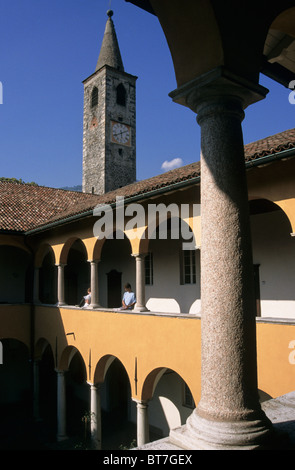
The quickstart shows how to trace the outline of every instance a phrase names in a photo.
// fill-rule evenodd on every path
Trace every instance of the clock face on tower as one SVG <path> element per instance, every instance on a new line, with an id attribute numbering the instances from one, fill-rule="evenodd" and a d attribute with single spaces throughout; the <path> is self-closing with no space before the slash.
<path id="1" fill-rule="evenodd" d="M 118 144 L 130 146 L 131 142 L 131 129 L 128 125 L 118 122 L 111 121 L 111 141 Z"/>

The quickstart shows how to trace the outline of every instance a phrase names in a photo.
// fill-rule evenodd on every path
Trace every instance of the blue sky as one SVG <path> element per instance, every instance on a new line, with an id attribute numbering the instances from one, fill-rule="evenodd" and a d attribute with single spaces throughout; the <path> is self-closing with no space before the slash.
<path id="1" fill-rule="evenodd" d="M 171 56 L 157 18 L 121 0 L 39 0 L 0 0 L 0 80 L 3 86 L 3 102 L 0 106 L 0 176 L 20 178 L 27 182 L 34 181 L 40 185 L 55 187 L 81 185 L 82 170 L 83 80 L 94 72 L 107 19 L 106 12 L 110 6 L 114 12 L 113 17 L 126 72 L 138 76 L 137 85 L 137 178 L 141 180 L 164 172 L 162 164 L 176 159 L 184 164 L 199 160 L 200 148 L 200 131 L 193 112 L 173 102 L 167 94 L 176 88 L 176 84 Z M 271 91 L 266 99 L 247 109 L 243 127 L 245 144 L 294 127 L 295 106 L 288 102 L 289 90 L 261 75 L 260 83 Z"/>

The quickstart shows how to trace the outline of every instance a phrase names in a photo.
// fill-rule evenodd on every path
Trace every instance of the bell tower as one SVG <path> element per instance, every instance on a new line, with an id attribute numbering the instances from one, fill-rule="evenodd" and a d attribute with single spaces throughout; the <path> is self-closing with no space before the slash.
<path id="1" fill-rule="evenodd" d="M 83 173 L 82 190 L 87 193 L 102 194 L 132 183 L 136 180 L 136 77 L 125 72 L 112 17 L 113 11 L 109 10 L 100 52 L 95 71 L 90 77 L 83 81 L 84 87 L 83 151 Z"/>

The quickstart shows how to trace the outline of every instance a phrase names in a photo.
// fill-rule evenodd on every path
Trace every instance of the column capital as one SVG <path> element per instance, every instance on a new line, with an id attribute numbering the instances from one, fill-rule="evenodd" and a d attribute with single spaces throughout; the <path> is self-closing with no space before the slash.
<path id="1" fill-rule="evenodd" d="M 169 95 L 174 101 L 191 109 L 198 114 L 199 108 L 206 101 L 224 97 L 231 97 L 240 100 L 243 109 L 252 104 L 265 98 L 269 90 L 258 84 L 254 83 L 234 74 L 222 66 L 220 66 L 204 74 L 172 91 Z"/>
<path id="2" fill-rule="evenodd" d="M 102 385 L 101 383 L 94 383 L 90 381 L 87 381 L 87 383 L 90 387 L 92 389 L 100 390 L 100 389 Z"/>
<path id="3" fill-rule="evenodd" d="M 142 408 L 147 408 L 149 405 L 148 406 L 149 400 L 143 400 L 135 398 L 132 397 L 132 401 L 134 401 L 135 402 L 137 407 Z"/>

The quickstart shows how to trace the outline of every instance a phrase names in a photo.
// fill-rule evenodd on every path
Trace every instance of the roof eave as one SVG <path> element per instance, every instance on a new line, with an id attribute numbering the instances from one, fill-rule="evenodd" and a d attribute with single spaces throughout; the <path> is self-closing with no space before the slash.
<path id="1" fill-rule="evenodd" d="M 148 198 L 157 196 L 193 185 L 200 183 L 201 178 L 199 175 L 182 181 L 176 182 L 160 188 L 155 189 L 142 193 L 124 197 L 124 201 L 128 204 L 144 200 Z M 57 220 L 24 232 L 26 236 L 32 235 L 46 231 L 56 227 L 80 220 L 83 218 L 92 217 L 94 208 L 84 212 Z M 246 169 L 250 169 L 257 166 L 261 166 L 276 161 L 294 157 L 295 155 L 295 148 L 292 148 L 254 159 L 245 162 Z M 115 201 L 104 204 L 113 208 L 117 205 Z"/>
<path id="2" fill-rule="evenodd" d="M 193 184 L 198 184 L 200 181 L 200 176 L 195 176 L 197 177 L 190 178 L 186 180 L 170 184 L 164 187 L 159 188 L 142 193 L 124 197 L 124 200 L 127 204 L 142 200 L 151 197 L 157 196 L 172 191 L 189 186 Z M 57 220 L 39 227 L 26 231 L 24 235 L 31 235 L 52 229 L 54 227 L 70 223 L 80 219 L 93 216 L 93 209 L 91 209 L 82 213 L 70 216 L 63 219 Z M 116 201 L 107 203 L 103 203 L 103 205 L 109 206 L 113 209 L 116 205 Z"/>

